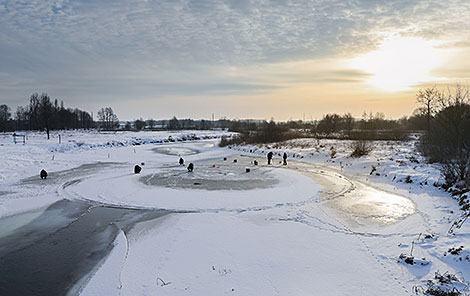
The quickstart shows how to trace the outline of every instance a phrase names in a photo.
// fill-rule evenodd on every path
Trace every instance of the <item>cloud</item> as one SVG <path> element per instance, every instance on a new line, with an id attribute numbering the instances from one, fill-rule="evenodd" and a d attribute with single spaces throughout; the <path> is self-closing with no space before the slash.
<path id="1" fill-rule="evenodd" d="M 460 40 L 462 41 L 452 42 L 448 42 L 443 44 L 438 47 L 440 48 L 450 49 L 457 48 L 470 48 L 470 40 Z"/>
<path id="2" fill-rule="evenodd" d="M 44 45 L 58 46 L 86 54 L 111 56 L 122 58 L 153 58 L 154 62 L 170 58 L 176 62 L 227 63 L 240 64 L 259 61 L 284 61 L 360 52 L 372 48 L 380 38 L 371 33 L 381 30 L 394 30 L 412 25 L 416 28 L 415 34 L 430 35 L 426 31 L 440 32 L 445 29 L 448 34 L 461 34 L 470 32 L 469 23 L 464 12 L 470 12 L 468 1 L 457 1 L 442 8 L 439 1 L 265 1 L 234 0 L 218 1 L 214 0 L 144 1 L 70 1 L 32 0 L 27 2 L 5 1 L 1 12 L 2 26 L 9 36 L 22 36 L 25 40 L 29 38 L 38 50 L 44 50 Z M 443 10 L 449 15 L 442 19 Z"/>
<path id="3" fill-rule="evenodd" d="M 347 83 L 362 83 L 366 81 L 366 79 L 373 75 L 359 70 L 346 70 L 324 70 L 308 71 L 300 73 L 283 73 L 275 75 L 283 81 L 290 83 L 307 83 L 311 84 L 340 83 L 342 84 Z"/>
<path id="4" fill-rule="evenodd" d="M 0 82 L 0 89 L 5 90 L 0 96 L 0 101 L 23 98 L 31 89 L 59 91 L 64 94 L 75 92 L 113 93 L 118 91 L 139 95 L 151 95 L 158 93 L 186 96 L 194 92 L 210 95 L 260 93 L 281 87 L 294 80 L 284 80 L 268 81 L 261 76 L 241 77 L 235 79 L 223 71 L 232 65 L 244 68 L 319 59 L 351 57 L 374 49 L 382 40 L 384 32 L 399 31 L 403 34 L 431 38 L 447 39 L 448 43 L 465 45 L 470 35 L 470 1 L 456 0 L 451 2 L 407 0 L 391 1 L 297 0 L 164 0 L 152 1 L 124 0 L 120 1 L 106 0 L 32 0 L 26 1 L 0 0 L 0 64 L 3 72 L 10 74 L 8 83 Z M 364 79 L 364 73 L 350 72 L 346 69 L 323 70 L 308 77 L 303 72 L 296 76 L 292 69 L 287 74 L 298 81 L 309 81 L 313 83 L 355 83 Z M 260 71 L 271 78 L 268 72 Z"/>

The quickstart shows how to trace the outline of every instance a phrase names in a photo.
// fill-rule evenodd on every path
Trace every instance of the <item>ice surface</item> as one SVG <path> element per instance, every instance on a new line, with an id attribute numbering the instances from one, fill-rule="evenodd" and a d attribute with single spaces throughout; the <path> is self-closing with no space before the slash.
<path id="1" fill-rule="evenodd" d="M 161 172 L 141 177 L 140 181 L 147 185 L 162 186 L 173 188 L 186 188 L 212 190 L 246 190 L 271 187 L 279 182 L 274 176 L 269 174 L 270 168 L 256 166 L 252 163 L 256 158 L 231 156 L 224 160 L 221 158 L 198 161 L 193 172 L 188 172 L 184 166 L 173 166 L 167 168 Z M 250 168 L 250 172 L 246 172 L 246 168 Z"/>
<path id="2" fill-rule="evenodd" d="M 176 142 L 168 141 L 169 133 L 96 133 L 64 132 L 62 145 L 48 141 L 39 133 L 30 135 L 26 145 L 14 145 L 7 136 L 0 139 L 2 145 L 0 179 L 0 209 L 0 218 L 33 209 L 38 209 L 61 199 L 67 199 L 134 209 L 170 209 L 179 211 L 158 222 L 150 221 L 140 223 L 118 235 L 113 251 L 96 272 L 86 288 L 82 291 L 82 295 L 155 295 L 218 295 L 222 294 L 263 295 L 411 295 L 413 287 L 423 285 L 438 271 L 461 272 L 465 278 L 470 278 L 470 269 L 465 258 L 470 239 L 468 225 L 464 224 L 455 236 L 446 234 L 452 222 L 459 214 L 458 204 L 445 193 L 431 185 L 440 178 L 436 166 L 428 164 L 416 154 L 413 142 L 376 142 L 370 155 L 358 159 L 348 157 L 351 151 L 349 141 L 303 139 L 291 141 L 275 146 L 245 146 L 220 149 L 216 140 Z M 13 218 L 3 231 L 6 237 L 40 215 L 40 209 L 37 214 Z M 150 176 L 173 178 L 180 173 L 181 177 L 175 186 L 168 187 L 166 180 L 159 186 L 143 184 L 139 179 Z M 397 262 L 401 253 L 409 254 L 413 245 L 413 257 L 430 263 L 425 266 L 409 267 Z M 178 165 L 179 155 L 183 155 L 186 163 L 193 162 L 196 168 L 192 175 Z M 462 257 L 445 255 L 450 248 L 465 245 Z M 275 151 L 275 164 L 267 167 L 265 157 L 267 151 Z M 52 175 L 47 181 L 38 180 L 39 171 L 44 168 Z M 288 166 L 282 166 L 278 162 L 284 150 L 288 152 Z M 234 184 L 254 181 L 257 186 L 235 188 Z M 133 174 L 133 165 L 145 163 L 140 175 Z M 193 132 L 173 134 L 174 139 Z M 258 168 L 251 164 L 252 159 L 259 159 Z M 210 136 L 219 137 L 224 133 L 214 132 Z M 424 239 L 425 234 L 433 234 L 432 239 Z M 331 158 L 332 146 L 338 152 Z M 412 183 L 404 182 L 409 175 Z M 252 169 L 246 174 L 245 167 Z"/>

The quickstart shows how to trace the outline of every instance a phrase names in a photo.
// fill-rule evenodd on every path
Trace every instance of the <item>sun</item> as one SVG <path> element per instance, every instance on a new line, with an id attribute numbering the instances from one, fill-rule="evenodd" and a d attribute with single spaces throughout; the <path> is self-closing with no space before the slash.
<path id="1" fill-rule="evenodd" d="M 367 82 L 377 88 L 386 91 L 399 91 L 406 90 L 419 83 L 423 83 L 437 79 L 431 76 L 431 72 L 441 64 L 444 58 L 444 54 L 442 50 L 437 47 L 438 42 L 411 37 L 391 37 L 385 39 L 378 49 L 358 57 L 353 60 L 353 66 L 361 70 L 371 74 Z"/>

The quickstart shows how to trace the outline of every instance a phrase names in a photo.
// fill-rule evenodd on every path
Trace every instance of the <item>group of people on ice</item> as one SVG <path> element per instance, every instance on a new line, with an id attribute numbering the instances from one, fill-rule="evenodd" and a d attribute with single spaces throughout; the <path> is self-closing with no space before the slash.
<path id="1" fill-rule="evenodd" d="M 193 163 L 189 163 L 189 165 L 187 167 L 188 172 L 192 172 L 194 168 L 194 167 Z M 179 163 L 180 165 L 184 165 L 184 159 L 181 157 L 180 156 Z"/>
<path id="2" fill-rule="evenodd" d="M 269 152 L 267 155 L 268 163 L 268 165 L 271 165 L 272 161 L 274 155 L 273 152 Z M 284 152 L 282 157 L 283 159 L 283 165 L 287 165 L 287 160 L 288 156 L 286 152 Z M 187 167 L 188 172 L 193 172 L 194 168 L 194 164 L 193 163 L 189 163 L 189 164 Z M 184 160 L 181 156 L 179 159 L 179 165 L 184 165 Z M 254 162 L 256 166 L 258 163 L 256 160 Z M 235 158 L 234 162 L 237 162 Z M 226 160 L 226 158 L 223 159 Z"/>
<path id="3" fill-rule="evenodd" d="M 273 152 L 269 152 L 267 155 L 268 163 L 268 165 L 270 165 L 272 161 L 273 157 Z M 287 165 L 287 157 L 288 157 L 286 152 L 284 152 L 283 157 L 283 165 Z"/>
<path id="4" fill-rule="evenodd" d="M 268 164 L 269 165 L 271 165 L 272 161 L 274 155 L 272 151 L 267 154 Z M 47 173 L 44 169 L 40 172 L 40 175 L 41 179 L 46 179 L 48 174 Z M 135 174 L 139 174 L 140 173 L 142 168 L 138 165 L 137 164 L 134 168 L 134 172 Z M 189 163 L 187 167 L 188 172 L 192 172 L 194 169 L 194 165 L 193 163 Z M 283 165 L 287 165 L 287 157 L 288 157 L 286 152 L 284 152 L 283 157 Z M 179 162 L 180 165 L 184 165 L 184 160 L 181 156 Z M 255 163 L 257 166 L 257 162 L 255 159 Z M 236 161 L 237 160 L 233 161 L 236 162 Z"/>
<path id="5" fill-rule="evenodd" d="M 273 152 L 269 152 L 267 155 L 268 163 L 268 165 L 271 165 L 273 157 Z M 282 157 L 283 159 L 283 165 L 287 165 L 287 160 L 288 156 L 286 152 L 284 152 Z M 194 170 L 194 166 L 193 163 L 190 163 L 187 168 L 188 172 L 192 172 Z M 184 165 L 184 159 L 181 157 L 180 156 L 179 163 L 180 165 Z M 255 164 L 257 164 L 257 162 L 255 159 Z M 226 158 L 223 159 L 226 160 Z M 236 160 L 233 161 L 236 162 Z"/>

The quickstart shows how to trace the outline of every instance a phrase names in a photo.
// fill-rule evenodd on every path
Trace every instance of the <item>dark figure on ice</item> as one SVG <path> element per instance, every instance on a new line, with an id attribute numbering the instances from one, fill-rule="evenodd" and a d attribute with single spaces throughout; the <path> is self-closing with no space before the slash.
<path id="1" fill-rule="evenodd" d="M 184 159 L 180 157 L 179 162 L 180 165 L 184 165 Z"/>
<path id="2" fill-rule="evenodd" d="M 188 172 L 192 172 L 194 168 L 194 167 L 193 163 L 190 163 L 187 168 Z"/>
<path id="3" fill-rule="evenodd" d="M 269 152 L 267 155 L 268 163 L 269 166 L 271 163 L 271 161 L 273 157 L 273 152 Z"/>
<path id="4" fill-rule="evenodd" d="M 48 175 L 46 171 L 43 169 L 42 169 L 40 173 L 41 180 L 42 179 L 46 179 Z"/>
<path id="5" fill-rule="evenodd" d="M 284 152 L 283 157 L 283 165 L 287 165 L 287 154 L 288 153 Z"/>
<path id="6" fill-rule="evenodd" d="M 134 169 L 134 173 L 137 174 L 139 174 L 140 173 L 142 169 L 139 165 L 135 165 Z"/>

